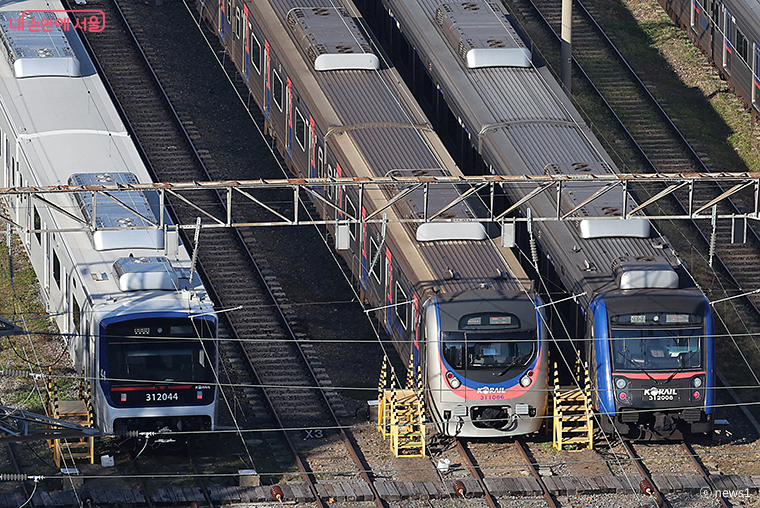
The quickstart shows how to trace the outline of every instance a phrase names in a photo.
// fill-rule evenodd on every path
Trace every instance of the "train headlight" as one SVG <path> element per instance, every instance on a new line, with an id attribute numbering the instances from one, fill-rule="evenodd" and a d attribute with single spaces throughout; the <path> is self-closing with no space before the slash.
<path id="1" fill-rule="evenodd" d="M 448 383 L 452 389 L 456 389 L 460 387 L 461 385 L 461 381 L 450 371 L 446 373 L 446 378 L 448 382 Z"/>
<path id="2" fill-rule="evenodd" d="M 698 389 L 702 387 L 703 383 L 704 383 L 702 378 L 700 377 L 694 377 L 691 382 L 693 388 L 694 388 Z"/>
<path id="3" fill-rule="evenodd" d="M 529 372 L 520 379 L 520 385 L 525 388 L 527 388 L 532 383 L 532 379 Z"/>
<path id="4" fill-rule="evenodd" d="M 626 388 L 628 384 L 628 382 L 626 378 L 621 377 L 617 377 L 614 382 L 617 389 L 622 390 Z"/>

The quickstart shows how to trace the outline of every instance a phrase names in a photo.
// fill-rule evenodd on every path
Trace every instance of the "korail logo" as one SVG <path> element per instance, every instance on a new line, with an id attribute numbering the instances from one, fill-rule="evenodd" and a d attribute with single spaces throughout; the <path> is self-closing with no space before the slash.
<path id="1" fill-rule="evenodd" d="M 644 396 L 651 400 L 673 400 L 676 395 L 676 389 L 672 388 L 666 389 L 656 387 L 652 387 L 644 390 L 643 392 Z"/>
<path id="2" fill-rule="evenodd" d="M 103 10 L 24 10 L 18 18 L 10 18 L 10 29 L 20 31 L 35 32 L 52 32 L 54 26 L 64 31 L 80 29 L 84 31 L 94 33 L 103 31 L 105 27 L 105 18 Z M 64 13 L 64 16 L 59 18 L 55 13 Z M 73 14 L 73 19 L 69 18 L 68 14 Z"/>

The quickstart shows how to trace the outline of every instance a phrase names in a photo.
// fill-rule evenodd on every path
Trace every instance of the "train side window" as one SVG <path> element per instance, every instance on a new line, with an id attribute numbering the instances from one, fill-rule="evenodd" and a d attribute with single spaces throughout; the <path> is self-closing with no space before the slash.
<path id="1" fill-rule="evenodd" d="M 405 303 L 407 300 L 407 296 L 400 284 L 397 281 L 395 291 L 395 312 L 399 322 L 405 330 L 406 328 L 407 330 L 409 309 L 409 304 Z"/>
<path id="2" fill-rule="evenodd" d="M 72 318 L 74 329 L 73 331 L 78 334 L 80 329 L 81 323 L 81 310 L 80 305 L 75 295 L 72 298 Z M 72 279 L 72 283 L 75 283 L 76 279 Z"/>
<path id="3" fill-rule="evenodd" d="M 235 21 L 234 34 L 236 39 L 240 38 L 242 31 L 242 21 L 240 8 L 237 5 L 235 8 Z"/>
<path id="4" fill-rule="evenodd" d="M 251 63 L 258 74 L 261 69 L 262 49 L 261 44 L 251 30 L 250 39 Z"/>
<path id="5" fill-rule="evenodd" d="M 356 231 L 358 222 L 351 220 L 357 218 L 357 211 L 355 206 L 347 194 L 346 196 L 345 209 L 347 214 L 351 217 L 346 217 L 351 221 L 349 224 L 349 231 L 351 240 L 354 241 L 356 238 Z"/>
<path id="6" fill-rule="evenodd" d="M 746 63 L 748 60 L 748 40 L 737 26 L 736 33 L 736 50 L 739 55 Z"/>
<path id="7" fill-rule="evenodd" d="M 370 237 L 369 247 L 369 251 L 368 253 L 369 257 L 367 261 L 370 265 L 377 255 L 379 249 L 377 243 L 374 238 Z M 380 272 L 381 260 L 378 260 L 373 267 L 371 265 L 371 272 L 372 276 L 379 285 L 380 281 Z"/>
<path id="8" fill-rule="evenodd" d="M 318 150 L 317 171 L 317 177 L 319 178 L 323 178 L 324 176 L 324 164 L 323 151 L 321 147 L 319 147 Z"/>
<path id="9" fill-rule="evenodd" d="M 227 23 L 231 24 L 231 0 L 226 0 L 225 4 L 226 6 L 226 11 L 225 11 Z"/>
<path id="10" fill-rule="evenodd" d="M 332 200 L 334 195 L 335 186 L 333 185 L 327 185 L 327 195 L 330 200 Z M 327 170 L 327 178 L 333 178 L 335 177 L 335 173 L 332 165 L 328 163 Z"/>
<path id="11" fill-rule="evenodd" d="M 33 205 L 33 229 L 36 230 L 35 236 L 39 245 L 43 244 L 42 243 L 41 234 L 41 218 L 38 211 L 37 207 Z"/>
<path id="12" fill-rule="evenodd" d="M 52 253 L 53 269 L 53 278 L 59 289 L 61 286 L 61 266 L 59 258 L 55 250 L 54 249 Z"/>
<path id="13" fill-rule="evenodd" d="M 306 135 L 306 124 L 304 120 L 303 116 L 296 107 L 295 132 L 295 136 L 298 143 L 302 149 L 305 149 Z"/>
<path id="14" fill-rule="evenodd" d="M 277 105 L 279 110 L 282 111 L 283 101 L 283 85 L 282 80 L 276 71 L 272 70 L 272 77 L 273 75 L 272 84 L 272 92 L 275 104 Z"/>

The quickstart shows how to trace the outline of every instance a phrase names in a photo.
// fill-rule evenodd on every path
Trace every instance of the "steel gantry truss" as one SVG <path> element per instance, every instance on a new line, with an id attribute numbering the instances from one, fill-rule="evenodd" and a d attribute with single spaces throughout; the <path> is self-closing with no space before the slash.
<path id="1" fill-rule="evenodd" d="M 94 209 L 98 200 L 115 202 L 144 219 L 150 225 L 129 227 L 133 229 L 165 228 L 167 198 L 180 200 L 196 209 L 203 222 L 176 225 L 178 229 L 311 225 L 384 222 L 383 211 L 415 193 L 422 193 L 422 213 L 415 216 L 401 216 L 395 221 L 409 223 L 452 221 L 504 222 L 509 221 L 578 221 L 584 219 L 623 220 L 645 211 L 649 219 L 745 219 L 758 220 L 760 216 L 760 173 L 741 173 L 582 174 L 559 174 L 508 176 L 395 176 L 368 178 L 259 179 L 255 180 L 201 181 L 177 183 L 116 184 L 69 186 L 0 188 L 0 195 L 22 195 L 40 202 L 79 223 L 80 227 L 61 229 L 34 229 L 24 224 L 16 224 L 12 217 L 5 217 L 23 232 L 58 232 L 108 230 L 121 229 L 98 227 L 94 219 L 90 223 L 79 217 L 73 204 L 68 208 L 50 201 L 51 194 L 91 193 Z M 358 199 L 358 210 L 362 210 L 366 192 L 382 190 L 387 200 L 382 208 L 372 210 L 365 216 L 334 203 L 323 195 L 328 187 L 353 190 Z M 155 192 L 158 196 L 158 221 L 152 221 L 142 216 L 128 204 L 111 194 L 125 191 Z M 446 211 L 477 193 L 484 203 L 486 211 L 482 216 L 471 218 L 443 218 Z M 535 211 L 529 216 L 512 216 L 519 207 L 530 207 L 531 200 L 544 193 L 552 193 L 557 207 L 551 214 L 539 215 Z M 193 202 L 192 194 L 200 191 L 216 191 L 226 202 L 224 217 Z M 309 197 L 333 211 L 341 219 L 304 218 L 299 204 L 301 197 Z M 620 213 L 613 216 L 607 214 L 591 215 L 574 213 L 602 196 L 620 203 Z M 655 204 L 678 191 L 688 196 L 684 201 L 685 212 L 673 214 L 652 211 Z M 428 197 L 436 186 L 458 187 L 458 193 L 439 209 L 428 209 Z M 511 186 L 518 187 L 522 197 L 505 210 L 495 209 L 496 197 Z M 741 193 L 745 209 L 732 213 L 718 213 L 715 206 Z M 570 210 L 562 210 L 560 194 L 582 189 L 583 200 Z M 281 196 L 276 204 L 264 197 L 275 190 L 291 192 L 292 200 L 288 211 L 282 212 Z M 243 203 L 256 205 L 271 215 L 271 220 L 249 220 L 250 207 L 240 210 Z M 652 196 L 637 204 L 632 202 L 630 191 L 635 190 L 640 195 Z"/>

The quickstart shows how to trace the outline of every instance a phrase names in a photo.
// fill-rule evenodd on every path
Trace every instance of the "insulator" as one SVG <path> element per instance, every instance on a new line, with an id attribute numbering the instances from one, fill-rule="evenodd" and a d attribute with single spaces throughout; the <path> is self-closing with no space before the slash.
<path id="1" fill-rule="evenodd" d="M 652 496 L 653 495 L 655 491 L 652 485 L 648 479 L 643 479 L 639 484 L 641 492 L 646 495 Z"/>
<path id="2" fill-rule="evenodd" d="M 453 487 L 456 494 L 460 496 L 464 497 L 467 492 L 467 490 L 464 484 L 461 480 L 458 480 L 453 483 Z"/>
<path id="3" fill-rule="evenodd" d="M 28 476 L 25 474 L 12 474 L 6 473 L 4 474 L 0 474 L 0 481 L 24 481 L 28 479 Z"/>
<path id="4" fill-rule="evenodd" d="M 277 485 L 275 485 L 270 488 L 270 493 L 273 499 L 277 501 L 283 501 L 284 495 L 282 489 Z"/>
<path id="5" fill-rule="evenodd" d="M 0 375 L 6 376 L 21 377 L 31 376 L 35 376 L 35 374 L 29 371 L 22 370 L 18 369 L 0 369 Z"/>

